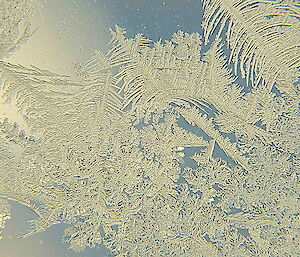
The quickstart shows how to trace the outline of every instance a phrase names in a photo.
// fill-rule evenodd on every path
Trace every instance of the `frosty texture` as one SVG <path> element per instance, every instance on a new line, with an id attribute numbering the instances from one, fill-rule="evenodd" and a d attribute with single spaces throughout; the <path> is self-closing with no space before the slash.
<path id="1" fill-rule="evenodd" d="M 24 237 L 44 230 L 53 224 L 63 222 L 70 225 L 65 231 L 65 239 L 76 252 L 102 243 L 117 256 L 296 256 L 300 256 L 299 173 L 299 91 L 296 82 L 300 65 L 299 36 L 299 5 L 292 1 L 206 0 L 204 4 L 204 42 L 210 49 L 203 53 L 202 36 L 198 33 L 189 34 L 181 31 L 175 33 L 170 41 L 153 42 L 138 34 L 132 39 L 126 39 L 124 30 L 118 26 L 111 32 L 110 52 L 104 54 L 97 51 L 85 65 L 78 65 L 76 78 L 58 75 L 35 67 L 31 68 L 0 62 L 1 86 L 6 102 L 15 101 L 33 135 L 26 135 L 13 121 L 5 120 L 0 124 L 1 145 L 0 182 L 0 194 L 2 198 L 18 201 L 36 212 L 40 217 L 32 222 L 32 228 Z M 12 40 L 5 40 L 2 49 L 9 49 Z M 224 54 L 223 41 L 228 43 L 229 55 Z"/>

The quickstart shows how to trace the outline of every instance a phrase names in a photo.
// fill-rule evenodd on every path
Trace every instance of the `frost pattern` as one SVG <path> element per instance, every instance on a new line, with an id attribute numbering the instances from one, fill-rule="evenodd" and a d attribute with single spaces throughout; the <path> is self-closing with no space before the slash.
<path id="1" fill-rule="evenodd" d="M 6 57 L 12 53 L 16 50 L 31 36 L 34 31 L 32 29 L 31 19 L 33 15 L 33 11 L 35 6 L 39 5 L 38 0 L 20 0 L 16 1 L 8 0 L 1 0 L 0 5 L 0 58 Z"/>
<path id="2" fill-rule="evenodd" d="M 0 241 L 3 238 L 2 231 L 5 227 L 5 222 L 11 218 L 10 214 L 10 210 L 9 205 L 7 201 L 3 199 L 0 199 L 0 229 Z"/>
<path id="3" fill-rule="evenodd" d="M 33 134 L 28 136 L 15 122 L 5 119 L 0 123 L 0 173 L 0 205 L 5 211 L 0 213 L 1 227 L 7 216 L 5 199 L 22 203 L 37 213 L 39 218 L 31 221 L 33 227 L 23 237 L 43 231 L 53 224 L 63 222 L 69 224 L 64 236 L 73 250 L 78 251 L 103 243 L 115 256 L 300 256 L 299 152 L 300 130 L 298 77 L 300 64 L 299 25 L 299 5 L 294 1 L 204 0 L 204 43 L 210 47 L 205 53 L 200 33 L 189 34 L 181 31 L 174 33 L 170 41 L 152 42 L 139 33 L 132 40 L 125 37 L 125 30 L 117 26 L 111 33 L 110 51 L 106 54 L 96 51 L 87 63 L 77 65 L 77 77 L 62 76 L 36 67 L 29 68 L 0 61 L 1 88 L 6 102 L 14 101 Z M 6 33 L 11 26 L 13 33 L 1 38 L 1 57 L 10 52 L 27 33 L 18 36 L 18 24 L 31 22 L 26 12 L 20 15 L 11 11 L 15 2 L 5 0 L 0 13 L 9 13 L 20 19 L 5 24 L 1 33 Z M 225 42 L 229 45 L 229 56 L 224 54 Z"/>

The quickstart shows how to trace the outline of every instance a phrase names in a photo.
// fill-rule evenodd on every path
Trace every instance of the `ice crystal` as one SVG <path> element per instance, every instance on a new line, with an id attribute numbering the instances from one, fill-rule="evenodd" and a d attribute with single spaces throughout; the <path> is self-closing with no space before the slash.
<path id="1" fill-rule="evenodd" d="M 73 250 L 78 251 L 102 243 L 116 256 L 300 256 L 299 171 L 299 91 L 295 83 L 299 75 L 300 60 L 299 29 L 299 5 L 293 1 L 204 0 L 204 43 L 210 46 L 203 54 L 202 36 L 198 33 L 191 34 L 179 31 L 168 41 L 153 42 L 138 33 L 132 40 L 125 37 L 126 31 L 118 26 L 111 32 L 110 50 L 105 54 L 97 51 L 86 64 L 78 65 L 76 78 L 56 74 L 34 67 L 29 68 L 0 61 L 1 88 L 6 102 L 15 101 L 33 135 L 28 135 L 12 121 L 6 119 L 0 123 L 0 173 L 0 194 L 1 198 L 0 227 L 9 216 L 6 200 L 14 200 L 27 206 L 38 214 L 39 218 L 32 221 L 32 228 L 23 237 L 45 230 L 53 224 L 63 222 L 69 224 L 64 236 Z M 28 33 L 19 34 L 19 24 L 30 24 L 27 5 L 32 1 L 24 1 L 15 9 L 16 1 L 4 0 L 0 15 L 12 14 L 13 20 L 1 22 L 1 57 L 11 52 Z M 228 43 L 229 56 L 225 55 L 223 41 Z M 245 85 L 239 83 L 237 78 L 245 78 Z M 226 30 L 226 40 L 221 34 Z"/>

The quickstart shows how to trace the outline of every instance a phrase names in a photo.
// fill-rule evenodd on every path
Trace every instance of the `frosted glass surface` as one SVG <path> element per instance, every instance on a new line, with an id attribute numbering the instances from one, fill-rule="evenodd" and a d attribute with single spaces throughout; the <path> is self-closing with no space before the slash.
<path id="1" fill-rule="evenodd" d="M 181 257 L 242 256 L 300 256 L 299 170 L 300 150 L 299 84 L 300 64 L 300 7 L 298 1 L 210 0 L 26 0 L 0 0 L 0 257 L 32 257 L 177 256 Z"/>

